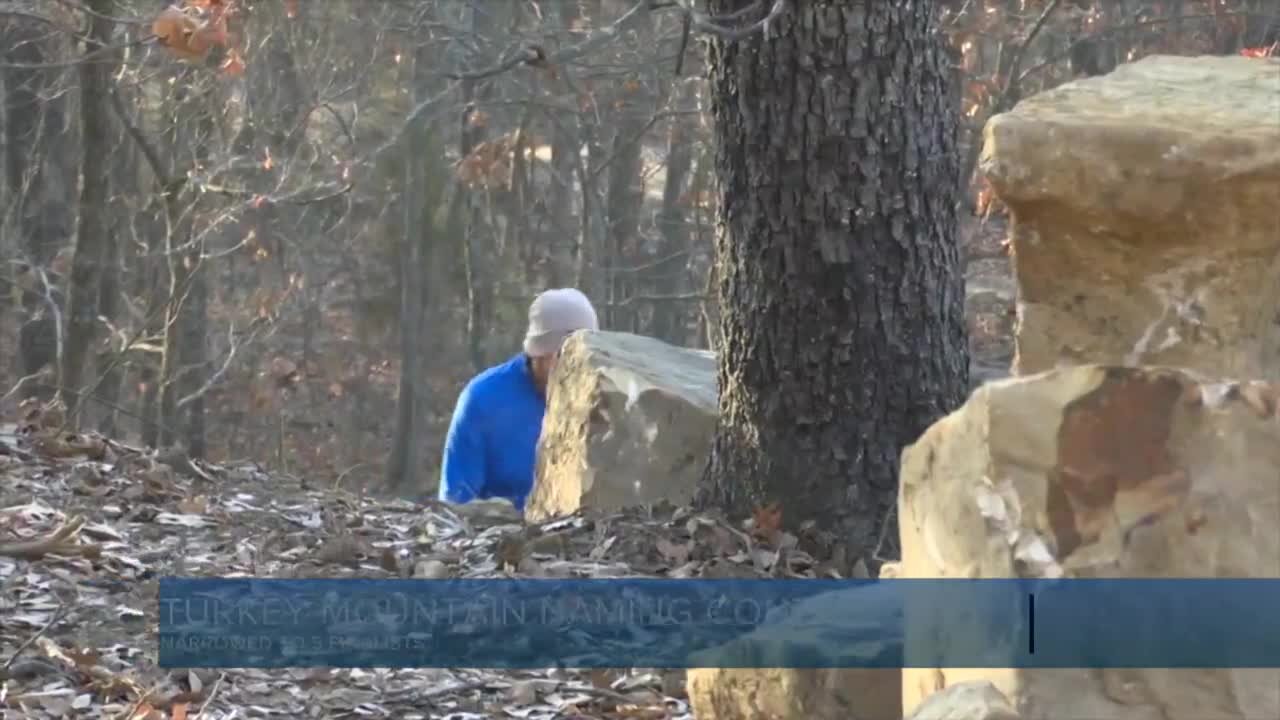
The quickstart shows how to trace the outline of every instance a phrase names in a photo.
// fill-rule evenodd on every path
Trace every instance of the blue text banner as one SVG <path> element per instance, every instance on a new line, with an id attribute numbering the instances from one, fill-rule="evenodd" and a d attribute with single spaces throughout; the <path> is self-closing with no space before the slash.
<path id="1" fill-rule="evenodd" d="M 468 667 L 472 668 L 713 667 L 877 668 L 908 667 L 1280 667 L 1280 630 L 1275 619 L 1280 603 L 1280 579 L 936 580 L 673 580 L 653 579 L 353 580 L 349 579 L 161 578 L 159 598 L 159 660 L 164 667 Z"/>

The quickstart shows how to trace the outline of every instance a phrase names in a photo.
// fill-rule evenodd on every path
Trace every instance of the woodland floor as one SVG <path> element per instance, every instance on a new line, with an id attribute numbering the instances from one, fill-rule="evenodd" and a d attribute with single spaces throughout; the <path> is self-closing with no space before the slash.
<path id="1" fill-rule="evenodd" d="M 494 506 L 467 507 L 462 514 L 444 506 L 364 497 L 271 474 L 258 466 L 194 464 L 98 437 L 61 434 L 59 420 L 32 411 L 0 420 L 0 707 L 24 718 L 108 718 L 128 720 L 266 718 L 373 718 L 475 720 L 506 717 L 533 720 L 580 718 L 690 718 L 679 670 L 639 669 L 622 671 L 332 670 L 169 670 L 157 666 L 158 578 L 162 576 L 368 577 L 810 577 L 833 574 L 796 549 L 785 553 L 718 518 L 674 509 L 568 519 L 530 528 Z M 1011 343 L 1013 284 L 1000 243 L 1003 227 L 966 227 L 970 330 L 976 382 L 1007 374 Z"/>

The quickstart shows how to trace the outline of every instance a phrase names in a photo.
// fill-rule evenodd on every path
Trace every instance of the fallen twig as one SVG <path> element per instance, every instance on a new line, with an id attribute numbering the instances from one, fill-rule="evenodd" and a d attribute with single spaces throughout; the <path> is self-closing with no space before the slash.
<path id="1" fill-rule="evenodd" d="M 18 559 L 35 560 L 51 554 L 80 555 L 92 555 L 101 552 L 97 545 L 76 543 L 76 537 L 85 522 L 83 517 L 77 516 L 69 520 L 47 537 L 35 540 L 0 544 L 0 555 Z"/>
<path id="2" fill-rule="evenodd" d="M 194 720 L 202 715 L 216 695 L 226 676 L 227 675 L 221 672 L 210 689 L 207 696 L 201 704 L 198 710 L 191 716 L 191 720 Z"/>
<path id="3" fill-rule="evenodd" d="M 6 670 L 13 664 L 22 653 L 30 647 L 59 621 L 66 613 L 68 606 L 64 603 L 58 606 L 50 620 L 35 633 L 22 643 L 7 659 L 3 664 L 0 664 L 0 676 L 4 675 Z"/>

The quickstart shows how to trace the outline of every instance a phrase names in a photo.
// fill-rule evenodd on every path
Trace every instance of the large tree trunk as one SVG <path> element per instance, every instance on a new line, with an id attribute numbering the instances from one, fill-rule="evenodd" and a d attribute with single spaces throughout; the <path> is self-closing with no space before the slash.
<path id="1" fill-rule="evenodd" d="M 110 225 L 107 210 L 108 162 L 111 126 L 108 94 L 113 64 L 107 56 L 82 64 L 79 69 L 82 139 L 81 183 L 77 227 L 68 288 L 67 320 L 59 386 L 69 417 L 75 417 L 81 395 L 82 376 L 89 350 L 94 340 L 98 314 L 99 279 L 109 242 Z M 110 41 L 114 0 L 92 0 L 88 5 L 92 12 L 89 35 L 85 44 L 85 54 L 98 54 Z"/>
<path id="2" fill-rule="evenodd" d="M 740 511 L 777 501 L 787 527 L 811 520 L 835 533 L 849 560 L 864 558 L 874 568 L 877 544 L 896 498 L 899 453 L 933 421 L 963 403 L 968 381 L 962 278 L 956 237 L 958 176 L 956 149 L 957 113 L 941 35 L 935 33 L 934 2 L 811 0 L 789 4 L 768 30 L 734 43 L 714 39 L 709 57 L 722 234 L 716 241 L 721 346 L 719 354 L 720 422 L 700 499 Z M 711 13 L 725 16 L 752 5 L 748 0 L 711 0 Z"/>

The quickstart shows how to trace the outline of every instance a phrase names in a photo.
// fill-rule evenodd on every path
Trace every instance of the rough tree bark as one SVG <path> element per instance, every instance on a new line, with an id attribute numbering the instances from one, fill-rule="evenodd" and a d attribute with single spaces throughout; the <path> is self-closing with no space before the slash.
<path id="1" fill-rule="evenodd" d="M 111 138 L 109 95 L 114 54 L 87 59 L 79 66 L 81 123 L 82 127 L 81 183 L 76 233 L 68 286 L 67 319 L 59 385 L 61 398 L 67 409 L 69 419 L 76 416 L 81 396 L 82 377 L 88 352 L 93 343 L 98 313 L 99 278 L 109 239 L 107 202 L 109 145 Z M 89 34 L 85 43 L 85 54 L 96 56 L 109 44 L 113 21 L 114 0 L 91 0 L 87 7 L 92 11 Z"/>
<path id="2" fill-rule="evenodd" d="M 788 3 L 769 29 L 733 43 L 714 37 L 709 57 L 721 231 L 716 242 L 721 346 L 719 355 L 720 422 L 699 499 L 739 511 L 778 501 L 787 527 L 811 520 L 835 533 L 834 551 L 876 567 L 876 545 L 894 504 L 900 451 L 932 422 L 964 401 L 968 377 L 962 277 L 956 238 L 958 181 L 956 153 L 957 118 L 941 34 L 935 33 L 935 2 L 811 0 Z M 711 13 L 726 17 L 753 5 L 747 0 L 710 0 Z"/>

